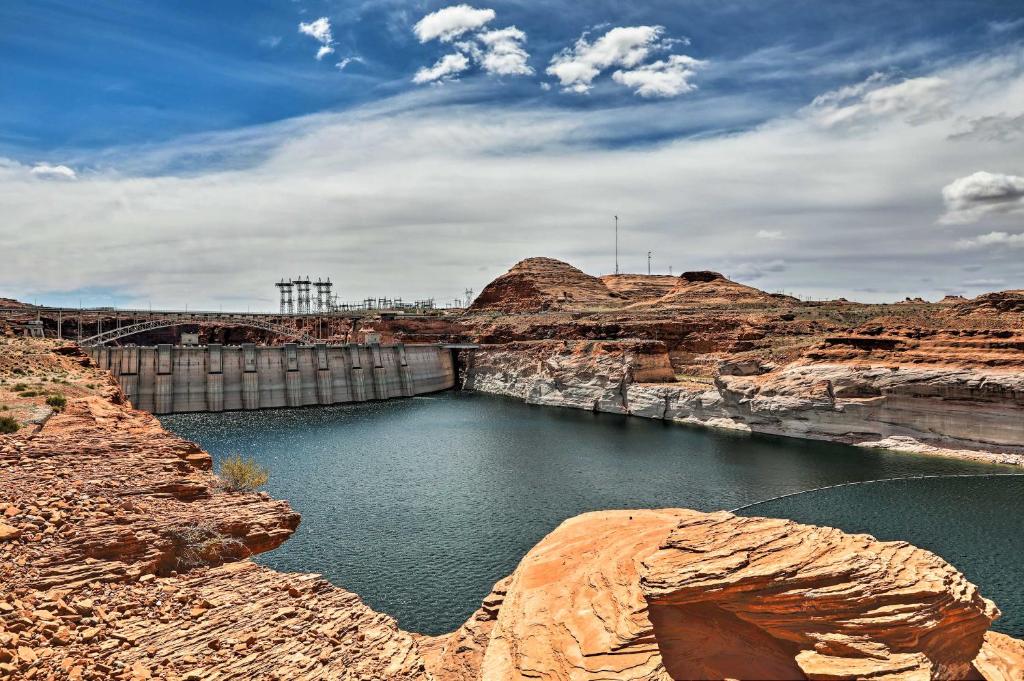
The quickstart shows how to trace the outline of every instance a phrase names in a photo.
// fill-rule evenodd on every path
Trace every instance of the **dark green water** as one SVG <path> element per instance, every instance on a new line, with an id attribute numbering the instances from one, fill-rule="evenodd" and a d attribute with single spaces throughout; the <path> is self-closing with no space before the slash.
<path id="1" fill-rule="evenodd" d="M 585 511 L 614 508 L 688 507 L 703 510 L 729 509 L 782 494 L 849 481 L 916 475 L 1005 472 L 1009 469 L 938 458 L 891 454 L 825 443 L 692 429 L 659 421 L 527 405 L 512 400 L 468 393 L 447 393 L 420 398 L 319 408 L 168 416 L 160 419 L 169 429 L 202 445 L 218 459 L 235 451 L 253 457 L 271 470 L 268 492 L 289 501 L 304 517 L 298 532 L 280 548 L 258 559 L 279 570 L 318 572 L 336 584 L 358 593 L 370 606 L 395 616 L 403 628 L 433 634 L 454 630 L 475 610 L 494 582 L 511 572 L 526 551 L 564 519 Z M 940 494 L 916 494 L 911 504 L 900 498 L 851 500 L 850 509 L 873 503 L 895 530 L 939 508 L 988 508 L 996 539 L 972 525 L 978 518 L 972 513 L 950 514 L 961 527 L 955 534 L 940 526 L 931 530 L 960 538 L 955 551 L 939 551 L 969 575 L 1008 612 L 1020 612 L 1020 520 L 1018 502 L 1024 483 L 1017 483 L 1013 504 L 992 496 L 983 483 L 964 495 L 949 487 Z M 790 511 L 831 509 L 816 500 L 828 495 L 798 497 Z M 999 584 L 1016 585 L 1017 602 L 1007 602 Z M 970 571 L 975 563 L 998 562 L 998 569 Z M 854 516 L 824 519 L 842 527 Z M 1003 580 L 985 583 L 990 572 Z M 1016 532 L 1016 544 L 1003 532 Z"/>

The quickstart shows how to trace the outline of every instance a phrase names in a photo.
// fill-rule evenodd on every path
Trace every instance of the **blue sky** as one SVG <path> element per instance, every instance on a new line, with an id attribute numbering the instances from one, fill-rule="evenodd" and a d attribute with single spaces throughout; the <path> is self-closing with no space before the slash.
<path id="1" fill-rule="evenodd" d="M 564 257 L 597 274 L 606 270 L 604 243 L 589 234 L 617 211 L 635 231 L 637 253 L 655 250 L 664 269 L 715 266 L 765 288 L 870 299 L 1024 287 L 1021 268 L 1007 254 L 1024 241 L 1018 208 L 1024 94 L 1020 92 L 1024 10 L 1019 2 L 975 0 L 893 1 L 488 2 L 484 3 L 279 1 L 69 2 L 8 0 L 0 8 L 0 195 L 10 198 L 4 237 L 20 246 L 14 266 L 0 274 L 0 293 L 56 301 L 86 290 L 99 304 L 132 300 L 261 306 L 274 294 L 261 284 L 291 271 L 351 278 L 351 298 L 373 293 L 451 298 L 530 254 Z M 86 268 L 73 263 L 85 245 L 148 262 L 152 250 L 178 255 L 178 268 L 161 259 L 141 268 L 113 257 Z M 61 290 L 31 275 L 43 258 L 66 264 L 68 284 Z M 794 186 L 821 183 L 835 159 L 835 177 L 876 179 L 800 193 Z M 692 166 L 696 158 L 720 173 L 714 189 L 671 185 L 671 173 L 694 185 L 711 180 Z M 390 237 L 422 254 L 414 261 L 380 252 Z M 919 146 L 936 157 L 920 160 L 921 180 L 904 159 Z M 508 217 L 523 201 L 546 212 L 514 221 Z M 289 226 L 287 238 L 274 241 L 268 216 Z M 878 147 L 874 168 L 862 167 L 858 150 Z M 864 248 L 864 233 L 877 240 L 877 253 Z M 786 182 L 786 190 L 766 190 L 775 177 Z M 849 267 L 850 276 L 831 276 L 836 267 Z M 535 182 L 556 166 L 563 174 Z M 607 163 L 609 177 L 592 175 Z M 668 176 L 645 176 L 658 167 Z"/>
<path id="2" fill-rule="evenodd" d="M 0 93 L 0 137 L 7 155 L 33 158 L 69 148 L 88 149 L 118 144 L 163 141 L 182 135 L 270 122 L 319 111 L 341 109 L 414 89 L 413 72 L 445 53 L 444 44 L 420 44 L 411 28 L 419 18 L 447 3 L 399 2 L 188 1 L 127 3 L 119 1 L 11 1 L 0 5 Z M 880 69 L 913 72 L 989 50 L 1024 36 L 1020 3 L 970 0 L 929 2 L 843 2 L 750 0 L 743 2 L 696 1 L 686 2 L 490 2 L 500 25 L 515 25 L 527 33 L 531 67 L 540 75 L 465 94 L 477 101 L 496 101 L 516 106 L 607 107 L 634 104 L 630 91 L 603 82 L 587 97 L 568 97 L 556 90 L 542 91 L 537 84 L 553 80 L 542 73 L 550 57 L 595 26 L 662 25 L 669 36 L 691 40 L 684 52 L 710 63 L 692 99 L 714 98 L 736 92 L 757 93 L 760 109 L 725 119 L 726 127 L 756 122 L 782 110 L 803 105 L 817 94 Z M 297 32 L 296 25 L 324 16 L 330 20 L 337 45 L 332 57 L 314 62 L 315 41 Z M 360 57 L 341 72 L 334 66 L 343 57 Z"/>

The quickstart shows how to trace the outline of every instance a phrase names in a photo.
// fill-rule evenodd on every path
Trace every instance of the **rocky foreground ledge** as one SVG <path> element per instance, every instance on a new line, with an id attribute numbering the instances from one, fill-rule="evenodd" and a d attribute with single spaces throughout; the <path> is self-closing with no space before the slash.
<path id="1" fill-rule="evenodd" d="M 554 679 L 806 678 L 827 679 L 1024 678 L 1024 643 L 987 630 L 999 610 L 946 561 L 911 545 L 783 521 L 679 510 L 594 512 L 568 520 L 530 551 L 513 574 L 499 583 L 467 623 L 451 635 L 429 638 L 401 631 L 392 618 L 369 609 L 358 597 L 313 575 L 278 573 L 245 559 L 278 546 L 294 531 L 300 518 L 286 503 L 261 494 L 224 493 L 210 470 L 209 454 L 163 430 L 155 419 L 126 405 L 116 385 L 77 350 L 42 341 L 2 340 L 0 359 L 0 401 L 24 426 L 0 442 L 0 678 L 39 679 Z M 68 400 L 61 413 L 45 406 L 45 395 L 28 395 L 21 384 L 60 391 Z"/>

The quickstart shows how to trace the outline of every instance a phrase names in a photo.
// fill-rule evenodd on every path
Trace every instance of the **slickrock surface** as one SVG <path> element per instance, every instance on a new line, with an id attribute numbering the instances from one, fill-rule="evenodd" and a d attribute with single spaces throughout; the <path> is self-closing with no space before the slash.
<path id="1" fill-rule="evenodd" d="M 959 573 L 939 557 L 909 545 L 785 521 L 668 509 L 588 513 L 568 520 L 534 547 L 504 584 L 497 613 L 482 609 L 467 625 L 444 640 L 439 653 L 428 657 L 428 668 L 440 679 L 659 679 L 744 678 L 888 679 L 977 678 L 972 661 L 986 642 L 977 666 L 987 674 L 1013 673 L 1017 640 L 984 633 L 998 611 Z"/>
<path id="2" fill-rule="evenodd" d="M 987 681 L 1021 681 L 1024 677 L 1024 641 L 1019 640 L 998 632 L 989 631 L 985 635 L 984 642 L 980 651 L 974 662 L 974 666 Z"/>

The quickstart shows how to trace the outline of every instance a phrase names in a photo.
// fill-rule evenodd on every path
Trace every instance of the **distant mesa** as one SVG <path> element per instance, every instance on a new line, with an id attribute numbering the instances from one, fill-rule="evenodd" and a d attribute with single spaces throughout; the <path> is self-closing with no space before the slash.
<path id="1" fill-rule="evenodd" d="M 505 274 L 500 276 L 485 287 L 470 306 L 471 311 L 529 312 L 575 310 L 583 308 L 621 307 L 626 303 L 623 295 L 610 290 L 601 279 L 587 274 L 567 263 L 551 258 L 535 257 L 520 261 Z"/>
<path id="2" fill-rule="evenodd" d="M 691 271 L 678 275 L 614 274 L 594 277 L 565 262 L 551 258 L 535 257 L 523 260 L 486 286 L 470 307 L 470 311 L 489 311 L 509 313 L 526 313 L 550 311 L 574 311 L 629 308 L 667 308 L 691 304 L 718 305 L 741 303 L 778 303 L 778 296 L 729 280 L 720 273 L 711 271 Z"/>
<path id="3" fill-rule="evenodd" d="M 25 309 L 35 307 L 31 305 L 11 298 L 0 297 L 0 309 Z"/>

